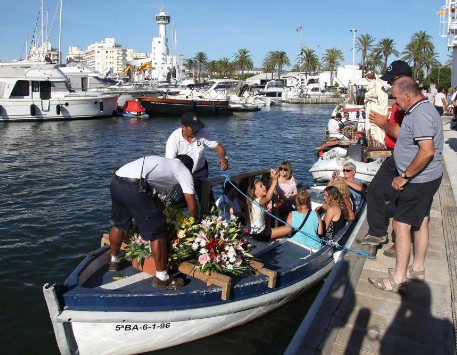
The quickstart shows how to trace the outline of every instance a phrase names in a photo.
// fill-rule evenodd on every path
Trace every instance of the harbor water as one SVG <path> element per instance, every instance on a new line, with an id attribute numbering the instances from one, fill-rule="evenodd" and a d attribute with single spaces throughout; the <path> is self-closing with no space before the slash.
<path id="1" fill-rule="evenodd" d="M 59 354 L 42 291 L 43 283 L 62 283 L 74 267 L 91 251 L 99 247 L 101 235 L 110 229 L 110 204 L 109 185 L 113 169 L 145 155 L 164 155 L 166 141 L 171 132 L 180 126 L 179 118 L 156 118 L 140 120 L 114 117 L 104 119 L 61 122 L 31 122 L 1 123 L 0 128 L 0 257 L 1 300 L 0 329 L 3 354 Z M 249 113 L 237 113 L 232 116 L 201 118 L 204 123 L 226 148 L 230 166 L 229 173 L 235 175 L 244 171 L 277 166 L 283 160 L 291 160 L 295 178 L 303 184 L 312 183 L 312 178 L 308 170 L 316 159 L 314 149 L 320 141 L 334 105 L 280 105 Z M 282 354 L 318 291 L 319 284 L 309 292 L 264 317 L 228 331 L 170 349 L 160 350 L 157 354 L 206 354 L 209 349 L 217 349 L 218 354 Z M 220 176 L 221 172 L 216 163 L 217 155 L 207 147 L 206 152 L 210 168 L 210 176 Z"/>

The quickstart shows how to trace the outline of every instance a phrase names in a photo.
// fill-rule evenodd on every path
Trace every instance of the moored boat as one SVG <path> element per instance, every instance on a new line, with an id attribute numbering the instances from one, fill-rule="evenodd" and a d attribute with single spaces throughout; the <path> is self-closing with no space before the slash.
<path id="1" fill-rule="evenodd" d="M 89 254 L 61 285 L 45 285 L 43 289 L 60 351 L 65 354 L 77 353 L 82 354 L 131 354 L 161 349 L 208 336 L 245 323 L 263 315 L 293 299 L 325 276 L 334 265 L 334 247 L 326 244 L 316 250 L 294 242 L 288 238 L 267 242 L 250 241 L 257 246 L 251 253 L 262 263 L 258 274 L 232 276 L 227 286 L 229 291 L 225 300 L 220 287 L 188 276 L 185 286 L 174 291 L 158 290 L 151 287 L 151 276 L 130 267 L 115 273 L 108 273 L 109 248 L 105 246 Z M 333 242 L 343 244 L 357 228 L 357 222 L 350 222 L 335 237 Z M 322 189 L 309 189 L 314 202 L 322 203 Z"/>
<path id="2" fill-rule="evenodd" d="M 145 108 L 141 106 L 141 104 L 136 100 L 130 100 L 126 101 L 121 111 L 118 111 L 118 115 L 122 116 L 124 118 L 149 118 L 149 115 L 145 112 Z"/>
<path id="3" fill-rule="evenodd" d="M 112 116 L 117 106 L 118 94 L 114 94 L 90 92 L 73 92 L 68 84 L 68 79 L 60 69 L 58 65 L 43 62 L 23 61 L 0 63 L 0 121 L 46 120 L 60 120 L 105 117 Z"/>
<path id="4" fill-rule="evenodd" d="M 181 115 L 187 112 L 192 111 L 199 115 L 229 115 L 233 113 L 234 109 L 230 108 L 228 100 L 206 100 L 194 98 L 187 98 L 153 97 L 138 97 L 138 99 L 149 115 L 156 115 L 160 114 L 165 115 Z"/>
<path id="5" fill-rule="evenodd" d="M 316 182 L 327 182 L 331 180 L 333 172 L 336 170 L 341 171 L 345 163 L 352 162 L 356 167 L 356 171 L 355 178 L 359 179 L 365 183 L 370 183 L 384 160 L 384 158 L 375 158 L 377 159 L 367 161 L 364 157 L 363 146 L 356 144 L 352 144 L 347 149 L 342 147 L 335 147 L 322 154 L 309 170 Z"/>

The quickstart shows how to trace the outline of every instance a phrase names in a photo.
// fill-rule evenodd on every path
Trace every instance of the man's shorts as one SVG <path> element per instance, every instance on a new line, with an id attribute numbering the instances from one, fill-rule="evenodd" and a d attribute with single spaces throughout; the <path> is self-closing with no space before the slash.
<path id="1" fill-rule="evenodd" d="M 128 230 L 131 226 L 132 218 L 133 218 L 144 240 L 154 240 L 166 237 L 167 227 L 166 219 L 163 213 L 164 207 L 162 203 L 153 189 L 148 189 L 148 193 L 139 193 L 139 183 L 130 182 L 113 175 L 110 190 L 112 202 L 112 217 L 114 222 L 114 226 L 124 231 Z"/>
<path id="2" fill-rule="evenodd" d="M 398 196 L 396 212 L 393 219 L 396 221 L 410 225 L 413 227 L 420 228 L 425 217 L 429 216 L 433 200 L 433 196 L 437 191 L 443 178 L 441 177 L 432 181 L 424 183 L 410 183 L 406 185 L 403 190 L 398 193 Z"/>

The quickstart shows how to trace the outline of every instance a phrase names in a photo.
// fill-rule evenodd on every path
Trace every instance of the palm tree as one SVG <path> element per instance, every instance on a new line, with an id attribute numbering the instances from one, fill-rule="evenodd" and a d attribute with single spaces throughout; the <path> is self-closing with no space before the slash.
<path id="1" fill-rule="evenodd" d="M 229 77 L 233 76 L 232 75 L 234 70 L 234 66 L 230 59 L 226 57 L 223 58 L 217 61 L 217 66 L 219 74 L 222 78 Z"/>
<path id="2" fill-rule="evenodd" d="M 323 62 L 326 67 L 326 69 L 330 71 L 330 86 L 333 86 L 333 79 L 334 71 L 340 66 L 342 61 L 344 61 L 344 57 L 342 52 L 340 49 L 334 48 L 331 48 L 327 49 L 322 59 Z"/>
<path id="3" fill-rule="evenodd" d="M 198 62 L 199 68 L 199 72 L 198 79 L 200 83 L 201 81 L 201 79 L 202 65 L 207 63 L 208 61 L 207 55 L 203 52 L 199 52 L 195 55 L 194 59 L 197 64 Z"/>
<path id="4" fill-rule="evenodd" d="M 402 53 L 402 59 L 409 63 L 413 62 L 413 76 L 416 80 L 421 70 L 424 65 L 424 57 L 431 54 L 429 52 L 435 53 L 435 49 L 434 45 L 432 41 L 433 37 L 424 31 L 421 31 L 414 34 Z"/>
<path id="5" fill-rule="evenodd" d="M 305 47 L 306 48 L 302 48 L 301 52 L 298 57 L 298 60 L 300 71 L 302 70 L 305 71 L 305 82 L 307 82 L 307 76 L 309 72 L 317 71 L 319 68 L 319 59 L 315 51 L 309 48 Z"/>
<path id="6" fill-rule="evenodd" d="M 266 57 L 264 58 L 263 63 L 263 70 L 266 72 L 271 72 L 272 74 L 271 80 L 272 79 L 273 81 L 273 73 L 275 69 L 276 65 L 274 61 L 274 52 L 270 51 L 271 52 L 268 52 Z"/>
<path id="7" fill-rule="evenodd" d="M 217 77 L 218 71 L 217 65 L 217 61 L 213 60 L 212 61 L 208 61 L 206 64 L 206 70 L 208 73 L 210 77 L 210 78 Z"/>
<path id="8" fill-rule="evenodd" d="M 188 71 L 189 73 L 193 73 L 193 68 L 194 70 L 195 63 L 193 59 L 189 58 L 184 61 L 184 66 Z"/>
<path id="9" fill-rule="evenodd" d="M 240 49 L 234 56 L 234 64 L 237 69 L 241 71 L 241 79 L 244 79 L 244 70 L 253 68 L 253 62 L 250 54 L 248 49 Z"/>
<path id="10" fill-rule="evenodd" d="M 281 75 L 283 67 L 290 64 L 289 58 L 287 56 L 286 52 L 282 51 L 274 51 L 273 54 L 273 61 L 278 70 L 278 80 L 280 80 Z"/>
<path id="11" fill-rule="evenodd" d="M 422 65 L 426 72 L 426 76 L 428 77 L 430 72 L 433 67 L 439 67 L 442 65 L 441 64 L 437 58 L 437 53 L 434 51 L 427 51 L 423 56 L 422 61 L 423 59 Z M 452 62 L 448 64 L 445 65 L 452 66 Z"/>
<path id="12" fill-rule="evenodd" d="M 362 70 L 362 74 L 364 78 L 365 74 L 366 68 L 365 69 L 366 63 L 365 65 L 367 54 L 373 49 L 375 40 L 371 35 L 367 34 L 364 34 L 366 35 L 360 35 L 357 39 L 356 44 L 356 48 L 361 52 L 362 58 L 362 64 L 361 62 Z"/>
<path id="13" fill-rule="evenodd" d="M 367 71 L 371 70 L 375 72 L 378 71 L 375 69 L 380 68 L 382 71 L 384 63 L 383 60 L 383 55 L 380 51 L 376 50 L 374 50 L 368 54 L 366 60 L 366 69 Z"/>
<path id="14" fill-rule="evenodd" d="M 395 47 L 395 43 L 394 39 L 388 38 L 384 38 L 379 40 L 378 44 L 376 46 L 376 50 L 382 54 L 383 58 L 383 64 L 381 70 L 383 72 L 385 72 L 387 68 L 388 58 L 389 56 L 393 55 L 398 57 L 399 56 L 399 52 L 397 51 Z"/>

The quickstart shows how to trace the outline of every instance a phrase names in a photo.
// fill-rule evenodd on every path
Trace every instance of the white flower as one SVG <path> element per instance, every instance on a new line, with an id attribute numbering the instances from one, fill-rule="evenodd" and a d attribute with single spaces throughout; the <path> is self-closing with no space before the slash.
<path id="1" fill-rule="evenodd" d="M 192 249 L 195 251 L 198 249 L 199 245 L 198 243 L 193 243 L 192 245 Z"/>
<path id="2" fill-rule="evenodd" d="M 202 254 L 208 253 L 208 250 L 205 248 L 201 248 L 203 249 L 200 249 L 199 253 L 200 251 L 200 254 Z"/>

